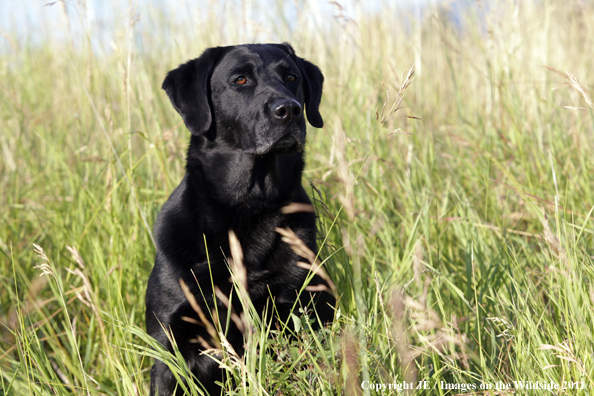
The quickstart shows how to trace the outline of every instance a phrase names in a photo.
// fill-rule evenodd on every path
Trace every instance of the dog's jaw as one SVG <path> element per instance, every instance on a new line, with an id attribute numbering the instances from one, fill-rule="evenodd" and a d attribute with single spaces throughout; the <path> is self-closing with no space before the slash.
<path id="1" fill-rule="evenodd" d="M 304 133 L 296 134 L 292 132 L 288 132 L 275 141 L 267 145 L 260 145 L 253 149 L 244 149 L 243 152 L 248 154 L 263 155 L 269 154 L 278 155 L 295 153 L 303 151 L 305 143 Z M 297 135 L 302 135 L 303 137 Z"/>
<path id="2" fill-rule="evenodd" d="M 285 154 L 302 151 L 304 147 L 304 142 L 297 139 L 291 134 L 286 134 L 273 144 L 269 151 L 270 153 L 279 154 Z"/>

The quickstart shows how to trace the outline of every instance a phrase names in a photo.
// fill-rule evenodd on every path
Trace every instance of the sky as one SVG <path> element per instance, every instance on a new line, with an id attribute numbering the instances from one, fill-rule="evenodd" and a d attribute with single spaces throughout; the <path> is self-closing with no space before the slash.
<path id="1" fill-rule="evenodd" d="M 68 40 L 70 35 L 65 27 L 64 5 L 68 14 L 69 28 L 75 37 L 83 37 L 83 24 L 93 27 L 93 37 L 97 43 L 107 44 L 113 39 L 112 34 L 116 25 L 129 22 L 130 5 L 135 6 L 140 19 L 135 29 L 151 31 L 151 18 L 146 16 L 155 15 L 155 10 L 168 18 L 187 18 L 198 10 L 205 11 L 210 7 L 223 7 L 227 10 L 234 7 L 241 9 L 242 4 L 252 4 L 249 18 L 258 23 L 266 22 L 266 18 L 275 18 L 273 14 L 279 10 L 278 4 L 283 4 L 282 8 L 288 20 L 291 21 L 291 13 L 295 11 L 295 1 L 312 3 L 323 14 L 333 18 L 340 14 L 346 17 L 361 12 L 378 12 L 386 3 L 395 4 L 408 11 L 410 15 L 419 18 L 424 8 L 430 3 L 448 4 L 455 7 L 460 4 L 474 4 L 474 1 L 466 0 L 283 0 L 251 0 L 178 0 L 173 3 L 165 0 L 0 0 L 0 52 L 8 51 L 16 45 L 20 46 L 27 41 L 33 44 L 43 43 L 47 35 L 52 35 L 54 39 Z M 188 12 L 184 12 L 183 7 L 188 8 Z"/>

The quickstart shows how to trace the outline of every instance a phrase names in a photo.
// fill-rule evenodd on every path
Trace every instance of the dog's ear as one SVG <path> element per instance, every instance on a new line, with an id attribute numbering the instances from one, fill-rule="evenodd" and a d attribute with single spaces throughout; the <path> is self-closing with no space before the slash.
<path id="1" fill-rule="evenodd" d="M 303 82 L 306 110 L 308 120 L 311 125 L 317 128 L 323 128 L 323 120 L 319 112 L 319 106 L 321 99 L 324 78 L 319 68 L 305 59 L 299 58 L 297 57 L 299 67 L 304 80 Z"/>
<path id="2" fill-rule="evenodd" d="M 217 47 L 206 49 L 199 58 L 191 60 L 168 73 L 162 85 L 175 109 L 182 117 L 185 124 L 192 134 L 197 136 L 205 133 L 210 129 L 212 122 L 212 118 L 210 102 L 210 92 L 209 83 L 212 71 L 224 52 L 224 47 Z"/>
<path id="3" fill-rule="evenodd" d="M 324 126 L 324 120 L 322 120 L 319 109 L 322 98 L 322 85 L 324 85 L 324 77 L 316 65 L 303 59 L 297 58 L 301 61 L 299 66 L 304 77 L 303 86 L 305 93 L 305 109 L 307 113 L 307 118 L 310 124 L 316 128 L 320 128 Z"/>
<path id="4" fill-rule="evenodd" d="M 302 58 L 297 57 L 294 50 L 290 44 L 286 42 L 279 46 L 296 60 L 304 80 L 303 84 L 307 117 L 310 124 L 317 128 L 323 128 L 323 120 L 319 112 L 319 105 L 321 100 L 324 77 L 318 67 Z"/>

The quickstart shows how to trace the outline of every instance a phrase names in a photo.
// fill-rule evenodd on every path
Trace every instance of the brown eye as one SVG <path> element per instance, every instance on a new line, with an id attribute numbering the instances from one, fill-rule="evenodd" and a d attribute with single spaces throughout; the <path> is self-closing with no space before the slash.
<path id="1" fill-rule="evenodd" d="M 287 81 L 292 82 L 296 81 L 297 77 L 295 74 L 289 74 L 287 77 Z"/>
<path id="2" fill-rule="evenodd" d="M 235 82 L 236 84 L 243 85 L 247 82 L 247 79 L 243 76 L 241 76 L 237 78 L 236 77 Z"/>

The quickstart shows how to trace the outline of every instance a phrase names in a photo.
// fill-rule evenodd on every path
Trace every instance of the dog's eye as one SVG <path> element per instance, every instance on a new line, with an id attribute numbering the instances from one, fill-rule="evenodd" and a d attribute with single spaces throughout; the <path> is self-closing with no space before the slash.
<path id="1" fill-rule="evenodd" d="M 239 77 L 235 79 L 235 83 L 240 85 L 244 85 L 247 81 L 246 77 L 242 76 Z"/>
<path id="2" fill-rule="evenodd" d="M 297 76 L 294 74 L 292 73 L 287 76 L 287 81 L 292 82 L 293 82 L 297 80 Z"/>

